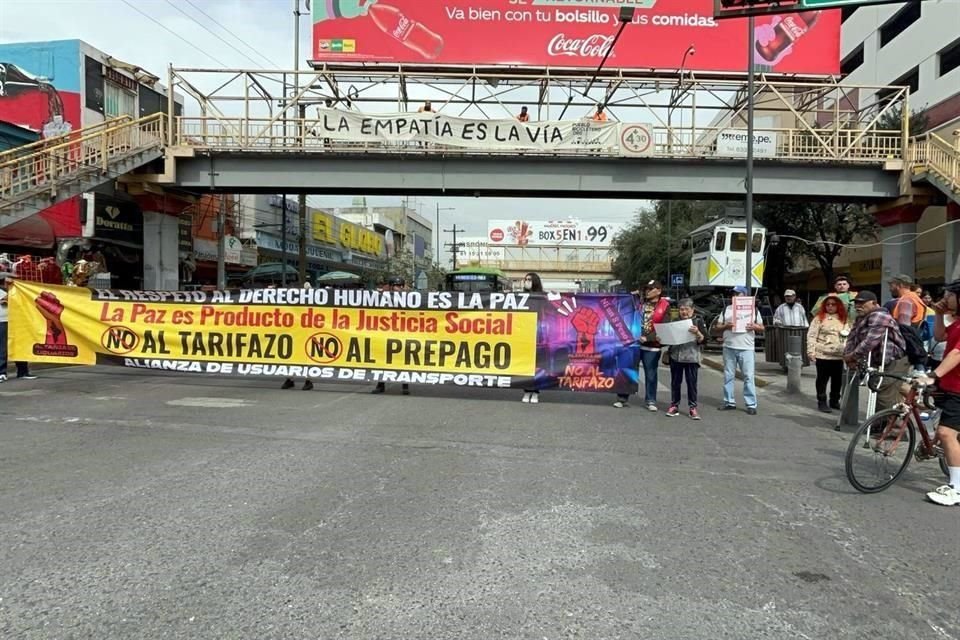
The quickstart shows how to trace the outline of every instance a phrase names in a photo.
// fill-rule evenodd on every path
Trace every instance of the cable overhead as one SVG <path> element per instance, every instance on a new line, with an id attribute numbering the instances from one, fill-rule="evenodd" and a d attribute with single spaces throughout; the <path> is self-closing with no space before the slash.
<path id="1" fill-rule="evenodd" d="M 252 63 L 256 66 L 259 66 L 259 63 L 247 54 L 226 40 L 197 19 L 186 12 L 181 8 L 169 0 L 165 0 L 167 4 L 215 37 Z"/>
<path id="2" fill-rule="evenodd" d="M 225 63 L 206 51 L 178 34 L 163 24 L 155 18 L 137 7 L 127 0 L 122 0 L 122 2 L 132 9 L 136 11 L 188 45 L 211 59 L 215 62 L 223 67 L 229 67 Z"/>
<path id="3" fill-rule="evenodd" d="M 209 19 L 218 26 L 240 42 L 269 64 L 276 68 L 282 68 L 283 66 L 263 54 L 256 48 L 247 43 L 244 39 L 236 34 L 224 25 L 211 16 L 198 6 L 191 0 L 186 0 L 187 3 L 200 13 Z"/>

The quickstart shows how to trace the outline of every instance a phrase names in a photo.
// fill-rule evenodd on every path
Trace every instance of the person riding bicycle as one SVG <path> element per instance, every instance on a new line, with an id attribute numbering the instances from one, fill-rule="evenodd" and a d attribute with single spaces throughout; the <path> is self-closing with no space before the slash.
<path id="1" fill-rule="evenodd" d="M 946 286 L 943 298 L 933 306 L 935 312 L 934 339 L 946 341 L 946 345 L 942 361 L 929 376 L 943 394 L 936 396 L 936 403 L 942 412 L 936 437 L 942 446 L 949 476 L 948 483 L 927 494 L 928 499 L 937 504 L 945 506 L 960 506 L 960 324 L 957 320 L 958 316 L 958 296 L 960 296 L 960 281 L 956 281 Z M 945 317 L 948 313 L 953 321 L 948 325 Z"/>

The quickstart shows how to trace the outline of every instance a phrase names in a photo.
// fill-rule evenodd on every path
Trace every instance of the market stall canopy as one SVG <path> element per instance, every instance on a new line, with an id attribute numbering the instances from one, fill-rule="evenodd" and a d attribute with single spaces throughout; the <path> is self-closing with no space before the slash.
<path id="1" fill-rule="evenodd" d="M 360 276 L 355 274 L 343 271 L 333 271 L 321 275 L 316 281 L 326 283 L 349 282 L 357 282 L 361 280 Z"/>

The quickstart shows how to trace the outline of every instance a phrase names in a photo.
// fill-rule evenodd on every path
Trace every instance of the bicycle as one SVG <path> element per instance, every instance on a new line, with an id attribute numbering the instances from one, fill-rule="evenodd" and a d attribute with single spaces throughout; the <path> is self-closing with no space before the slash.
<path id="1" fill-rule="evenodd" d="M 860 370 L 861 383 L 876 392 L 883 377 L 888 377 L 902 381 L 907 389 L 904 394 L 904 400 L 893 407 L 870 416 L 859 427 L 850 441 L 845 457 L 845 468 L 847 479 L 855 489 L 863 493 L 875 493 L 885 490 L 897 481 L 905 471 L 914 457 L 921 461 L 937 458 L 943 475 L 949 475 L 941 446 L 937 446 L 934 435 L 925 429 L 920 413 L 922 408 L 934 411 L 933 387 L 922 379 L 881 372 L 873 367 Z M 864 460 L 860 461 L 860 453 L 867 453 Z"/>

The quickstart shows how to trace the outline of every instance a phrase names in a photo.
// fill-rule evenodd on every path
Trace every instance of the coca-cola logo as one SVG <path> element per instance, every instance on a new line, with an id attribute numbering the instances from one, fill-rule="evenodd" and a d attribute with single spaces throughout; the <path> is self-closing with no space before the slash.
<path id="1" fill-rule="evenodd" d="M 491 230 L 489 236 L 491 241 L 495 242 L 499 242 L 503 241 L 505 235 L 503 230 L 499 228 L 494 228 L 496 229 Z"/>
<path id="2" fill-rule="evenodd" d="M 547 51 L 550 56 L 603 57 L 611 49 L 615 36 L 595 34 L 582 38 L 567 38 L 564 33 L 558 33 L 551 40 L 548 45 Z"/>

